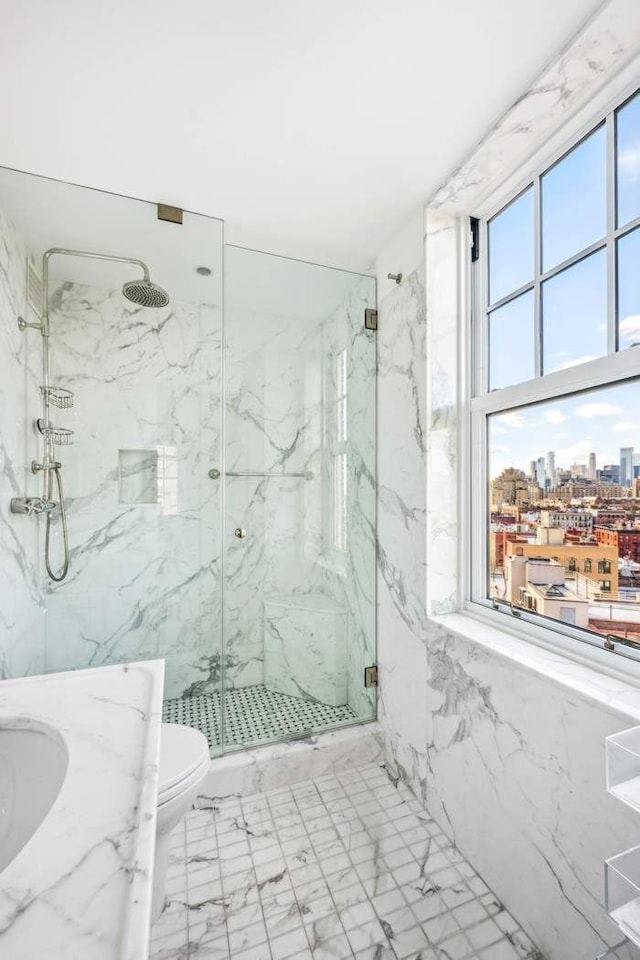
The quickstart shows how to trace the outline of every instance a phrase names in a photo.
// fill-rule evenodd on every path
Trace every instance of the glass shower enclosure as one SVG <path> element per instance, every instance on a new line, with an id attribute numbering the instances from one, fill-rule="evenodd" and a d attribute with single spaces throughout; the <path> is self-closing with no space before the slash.
<path id="1" fill-rule="evenodd" d="M 197 726 L 207 735 L 213 754 L 314 733 L 375 717 L 375 688 L 365 686 L 365 668 L 375 663 L 375 426 L 376 388 L 375 333 L 365 327 L 365 311 L 375 306 L 375 281 L 370 277 L 224 244 L 222 221 L 184 211 L 181 223 L 161 218 L 158 206 L 7 170 L 0 170 L 0 225 L 25 286 L 13 304 L 36 328 L 21 331 L 27 342 L 22 377 L 26 450 L 23 478 L 27 494 L 36 495 L 41 479 L 27 468 L 42 456 L 42 436 L 38 434 L 41 334 L 37 328 L 43 297 L 48 301 L 49 384 L 73 395 L 73 407 L 54 411 L 61 438 L 74 441 L 55 447 L 64 482 L 69 532 L 69 573 L 58 583 L 48 577 L 43 562 L 44 518 L 15 517 L 16 535 L 30 538 L 43 623 L 37 673 L 160 657 L 166 659 L 165 719 Z M 143 306 L 122 296 L 122 285 L 136 274 L 120 257 L 141 260 L 169 297 L 168 306 Z M 50 553 L 53 570 L 64 566 L 59 505 L 51 515 Z M 42 289 L 42 258 L 51 247 L 71 252 L 51 257 L 47 287 Z M 1 317 L 3 325 L 17 322 L 14 314 Z"/>

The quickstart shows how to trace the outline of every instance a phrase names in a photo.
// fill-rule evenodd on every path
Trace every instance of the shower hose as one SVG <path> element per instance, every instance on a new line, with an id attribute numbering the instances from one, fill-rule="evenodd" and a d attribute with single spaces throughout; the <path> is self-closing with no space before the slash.
<path id="1" fill-rule="evenodd" d="M 48 576 L 55 582 L 60 582 L 64 580 L 68 572 L 69 566 L 69 547 L 66 511 L 61 473 L 60 467 L 57 466 L 52 468 L 55 474 L 58 493 L 63 536 L 64 556 L 64 562 L 60 573 L 57 576 L 53 571 L 50 564 L 50 547 L 51 513 L 47 511 L 45 525 L 45 564 Z M 51 491 L 48 490 L 46 499 L 49 499 Z"/>

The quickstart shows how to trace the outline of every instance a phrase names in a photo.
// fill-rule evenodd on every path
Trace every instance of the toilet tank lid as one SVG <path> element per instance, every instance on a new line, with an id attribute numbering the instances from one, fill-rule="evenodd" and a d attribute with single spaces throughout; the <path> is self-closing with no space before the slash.
<path id="1" fill-rule="evenodd" d="M 188 778 L 202 763 L 204 758 L 209 756 L 209 749 L 207 740 L 201 732 L 191 727 L 180 724 L 162 723 L 161 728 L 161 737 L 158 792 L 161 793 L 182 780 Z"/>

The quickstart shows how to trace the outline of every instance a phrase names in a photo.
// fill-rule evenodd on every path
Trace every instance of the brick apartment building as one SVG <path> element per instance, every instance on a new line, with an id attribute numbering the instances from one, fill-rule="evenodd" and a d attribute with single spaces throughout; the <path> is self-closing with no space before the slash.
<path id="1" fill-rule="evenodd" d="M 597 527 L 595 531 L 598 543 L 604 546 L 614 547 L 619 558 L 628 558 L 635 562 L 640 563 L 640 530 L 636 529 L 622 528 L 605 528 Z"/>

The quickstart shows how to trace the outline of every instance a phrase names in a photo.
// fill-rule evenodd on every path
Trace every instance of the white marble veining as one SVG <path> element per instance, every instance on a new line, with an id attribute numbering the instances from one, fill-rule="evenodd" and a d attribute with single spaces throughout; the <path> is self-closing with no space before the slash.
<path id="1" fill-rule="evenodd" d="M 507 910 L 404 785 L 388 775 L 378 764 L 368 763 L 262 792 L 214 801 L 208 807 L 188 813 L 185 823 L 171 837 L 167 909 L 152 931 L 150 960 L 385 960 L 541 960 L 541 955 Z"/>
<path id="2" fill-rule="evenodd" d="M 275 595 L 327 595 L 347 610 L 342 660 L 331 669 L 339 685 L 326 702 L 347 702 L 360 718 L 375 714 L 375 693 L 364 688 L 364 667 L 375 661 L 374 535 L 375 525 L 375 338 L 363 325 L 364 309 L 373 299 L 373 279 L 355 276 L 343 302 L 327 310 L 327 317 L 276 315 L 228 306 L 223 322 L 219 308 L 176 301 L 160 311 L 132 307 L 118 292 L 66 281 L 53 290 L 51 309 L 51 360 L 53 381 L 75 390 L 76 407 L 59 418 L 75 430 L 75 444 L 61 452 L 69 510 L 71 571 L 64 583 L 46 585 L 48 671 L 161 656 L 167 663 L 167 695 L 192 697 L 219 692 L 223 673 L 228 688 L 261 684 L 265 667 L 263 598 Z M 339 438 L 346 460 L 347 543 L 333 548 L 335 454 L 338 442 L 336 363 L 344 351 L 347 379 L 346 436 Z M 286 477 L 234 476 L 252 472 L 300 474 Z M 224 398 L 225 463 L 220 449 Z M 223 637 L 221 561 L 225 560 Z M 211 466 L 223 470 L 218 481 L 208 477 Z M 307 675 L 317 668 L 310 650 Z M 236 526 L 247 531 L 242 540 L 233 536 Z M 222 331 L 226 361 L 222 383 Z M 52 550 L 61 550 L 58 529 Z M 220 514 L 223 484 L 226 510 Z"/>
<path id="3" fill-rule="evenodd" d="M 460 224 L 455 218 L 429 208 L 426 213 L 425 226 L 427 353 L 428 360 L 426 400 L 427 434 L 426 478 L 428 495 L 426 525 L 428 548 L 426 562 L 426 609 L 430 616 L 455 610 L 458 604 L 458 415 L 458 371 L 460 343 L 458 332 L 459 291 L 458 266 Z"/>
<path id="4" fill-rule="evenodd" d="M 580 958 L 592 956 L 620 938 L 604 909 L 603 859 L 638 843 L 638 819 L 606 793 L 604 773 L 604 737 L 629 726 L 629 717 L 586 692 L 586 667 L 577 668 L 584 676 L 580 687 L 523 666 L 487 644 L 478 644 L 452 629 L 434 625 L 429 630 L 428 652 L 430 676 L 427 688 L 429 710 L 427 795 L 430 812 L 499 892 L 528 929 L 537 932 L 540 947 L 550 957 Z M 592 691 L 598 685 L 612 702 L 623 684 L 594 674 Z M 473 798 L 460 789 L 461 782 L 473 784 Z M 640 689 L 633 708 L 637 718 L 640 702 Z"/>
<path id="5" fill-rule="evenodd" d="M 386 755 L 419 795 L 423 797 L 426 772 L 424 753 L 426 729 L 426 703 L 424 695 L 427 673 L 425 650 L 426 612 L 425 606 L 426 518 L 425 461 L 428 438 L 424 417 L 426 378 L 424 268 L 421 264 L 413 272 L 402 262 L 405 278 L 386 295 L 379 305 L 378 360 L 378 527 L 377 560 L 379 699 L 379 716 L 385 733 Z"/>
<path id="6" fill-rule="evenodd" d="M 263 635 L 264 597 L 276 595 L 327 595 L 347 610 L 346 667 L 348 704 L 359 717 L 371 717 L 375 711 L 375 698 L 363 685 L 364 667 L 375 661 L 374 535 L 375 523 L 375 337 L 364 329 L 364 308 L 372 304 L 373 279 L 354 276 L 352 288 L 333 312 L 319 320 L 314 314 L 276 315 L 254 310 L 227 308 L 225 320 L 227 352 L 226 445 L 226 470 L 301 473 L 305 477 L 283 478 L 226 477 L 226 529 L 246 528 L 247 537 L 228 544 L 225 575 L 225 678 L 236 687 L 261 682 L 266 665 Z M 346 541 L 336 545 L 334 524 L 338 505 L 335 494 L 336 456 L 342 452 L 346 458 Z M 340 373 L 346 377 L 346 400 L 340 408 Z M 313 281 L 321 292 L 325 271 L 318 267 Z M 264 637 L 273 655 L 273 633 L 267 623 Z M 299 668 L 309 675 L 316 660 L 310 650 L 309 663 Z M 292 285 L 299 282 L 296 263 L 289 265 Z M 337 703 L 335 693 L 328 702 Z"/>
<path id="7" fill-rule="evenodd" d="M 637 54 L 640 44 L 640 25 L 636 0 L 608 0 L 583 29 L 487 134 L 472 156 L 455 171 L 433 199 L 433 205 L 452 213 L 468 216 L 475 204 L 503 181 L 532 150 L 532 145 L 543 143 L 562 121 L 584 104 L 589 102 L 607 80 Z"/>
<path id="8" fill-rule="evenodd" d="M 316 594 L 295 594 L 287 596 L 266 597 L 264 601 L 264 684 L 269 690 L 336 706 L 347 704 L 347 611 L 330 597 Z"/>
<path id="9" fill-rule="evenodd" d="M 557 131 L 566 118 L 587 112 L 608 79 L 638 51 L 640 23 L 633 0 L 611 0 L 488 135 L 475 153 L 451 178 L 425 210 L 424 248 L 407 260 L 411 246 L 402 240 L 383 252 L 386 269 L 402 270 L 406 277 L 415 263 L 426 266 L 425 368 L 416 367 L 424 379 L 425 453 L 412 461 L 415 476 L 423 483 L 426 471 L 426 517 L 421 525 L 415 507 L 425 509 L 420 488 L 404 513 L 396 509 L 396 494 L 408 489 L 399 465 L 398 433 L 415 419 L 408 366 L 386 374 L 386 363 L 394 364 L 395 334 L 415 318 L 413 302 L 401 306 L 404 282 L 380 302 L 381 322 L 378 342 L 382 415 L 390 427 L 379 430 L 379 662 L 381 667 L 380 721 L 385 733 L 385 756 L 427 804 L 430 812 L 455 840 L 462 851 L 495 888 L 549 960 L 585 960 L 620 939 L 604 912 L 602 860 L 638 841 L 634 819 L 619 809 L 604 791 L 602 740 L 637 718 L 638 690 L 567 659 L 505 636 L 498 640 L 485 626 L 455 613 L 459 606 L 458 419 L 461 390 L 458 316 L 465 306 L 466 243 L 463 241 L 470 215 L 477 215 L 476 203 L 511 177 L 525 157 L 545 148 L 550 132 Z M 394 591 L 401 601 L 395 605 L 384 563 L 388 548 L 404 557 L 397 565 L 406 575 L 421 565 L 415 592 Z M 425 613 L 420 627 L 408 616 L 414 596 L 424 597 Z"/>
<path id="10" fill-rule="evenodd" d="M 111 291 L 67 282 L 53 290 L 50 316 L 52 381 L 75 391 L 74 410 L 58 412 L 58 422 L 75 429 L 75 444 L 60 450 L 67 499 L 71 550 L 71 569 L 65 582 L 46 585 L 47 629 L 47 670 L 60 670 L 159 657 L 167 659 L 167 696 L 178 695 L 195 684 L 219 675 L 221 640 L 211 627 L 220 617 L 219 565 L 221 544 L 219 508 L 220 486 L 207 477 L 209 466 L 219 463 L 220 411 L 220 311 L 212 306 L 173 302 L 166 309 L 135 308 L 117 290 Z M 135 481 L 143 493 L 131 494 L 130 460 L 135 454 L 147 473 Z M 52 553 L 60 555 L 59 528 L 57 524 Z M 144 495 L 144 484 L 153 486 L 154 496 Z M 182 642 L 188 628 L 189 644 Z"/>
<path id="11" fill-rule="evenodd" d="M 58 797 L 39 828 L 0 875 L 0 956 L 9 960 L 87 960 L 146 960 L 154 862 L 163 675 L 163 662 L 145 662 L 0 682 L 0 726 L 46 725 L 60 734 L 68 754 L 67 772 Z"/>
<path id="12" fill-rule="evenodd" d="M 200 804 L 204 806 L 218 798 L 283 787 L 301 780 L 343 772 L 365 763 L 382 761 L 383 752 L 382 730 L 378 722 L 360 724 L 291 741 L 269 745 L 231 754 L 212 760 L 209 776 L 202 787 Z"/>
<path id="13" fill-rule="evenodd" d="M 37 455 L 37 441 L 30 426 L 40 409 L 40 335 L 35 331 L 21 332 L 16 324 L 19 315 L 31 322 L 36 319 L 26 304 L 26 270 L 28 251 L 8 217 L 0 209 L 0 422 L 0 462 L 3 479 L 0 515 L 0 677 L 16 677 L 43 672 L 45 663 L 43 595 L 39 575 L 39 521 L 36 517 L 11 515 L 9 505 L 11 497 L 34 496 L 41 493 L 38 482 L 29 469 L 31 459 Z"/>

